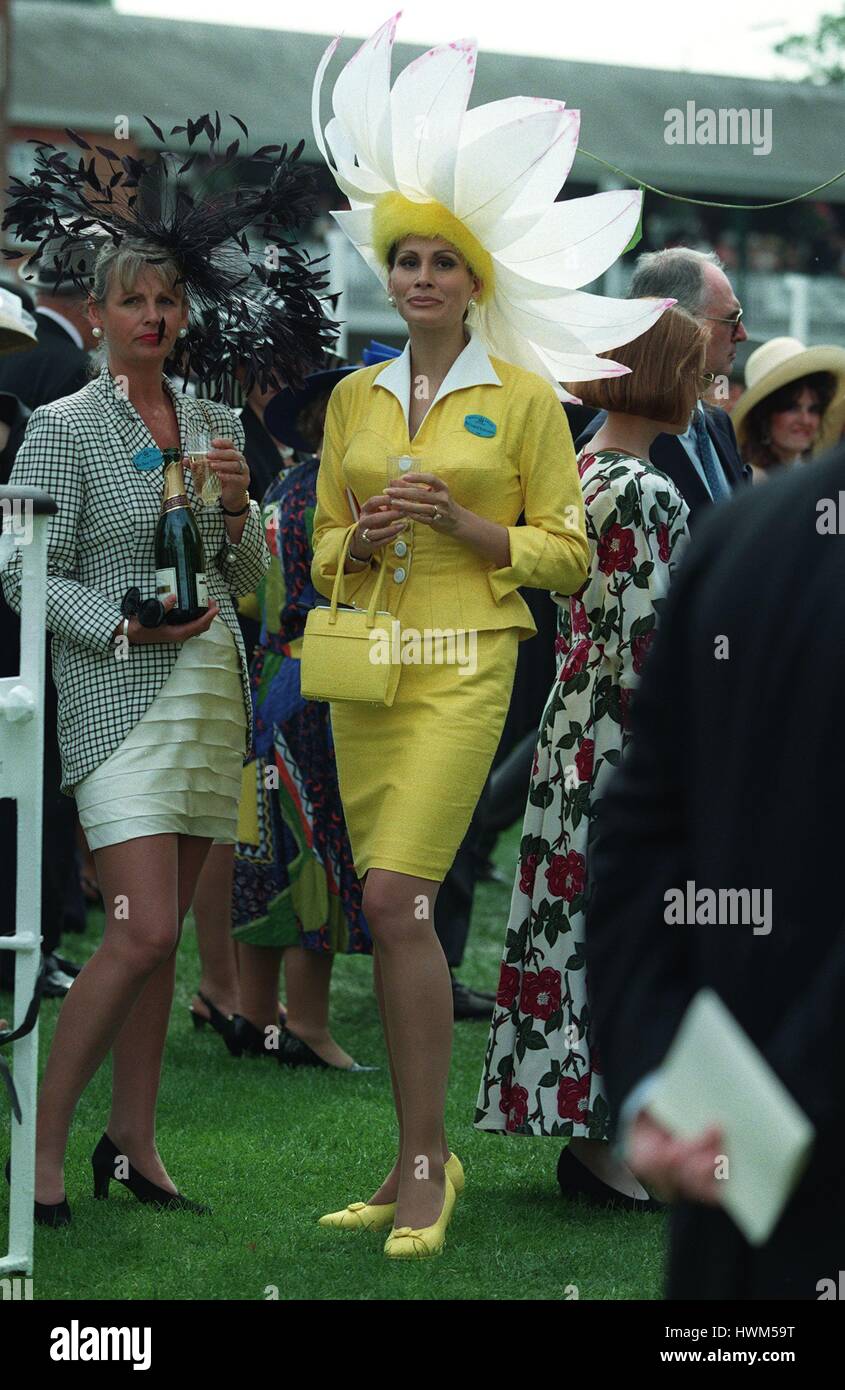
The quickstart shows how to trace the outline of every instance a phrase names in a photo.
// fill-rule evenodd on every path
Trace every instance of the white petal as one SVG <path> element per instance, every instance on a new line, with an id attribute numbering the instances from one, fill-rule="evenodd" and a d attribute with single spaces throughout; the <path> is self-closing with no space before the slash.
<path id="1" fill-rule="evenodd" d="M 320 99 L 323 81 L 326 70 L 340 42 L 339 35 L 327 47 L 319 63 L 312 88 L 312 101 L 311 105 L 312 127 L 316 143 L 327 164 L 331 167 L 331 163 L 323 135 L 320 111 Z"/>
<path id="2" fill-rule="evenodd" d="M 635 339 L 652 326 L 672 301 L 664 299 L 615 299 L 573 291 L 563 291 L 557 299 L 526 299 L 520 294 L 517 302 L 497 283 L 497 297 L 510 322 L 537 345 L 561 352 L 585 350 L 590 353 L 600 353 Z"/>
<path id="3" fill-rule="evenodd" d="M 349 211 L 334 211 L 330 214 L 350 240 L 371 270 L 375 273 L 383 285 L 387 285 L 388 271 L 373 248 L 371 240 L 372 234 L 372 212 L 370 206 Z"/>
<path id="4" fill-rule="evenodd" d="M 454 201 L 454 170 L 458 139 L 475 72 L 477 46 L 473 41 L 465 40 L 431 49 L 410 63 L 397 77 L 391 93 L 391 112 L 394 166 L 398 190 L 408 198 L 436 200 L 451 209 Z"/>
<path id="5" fill-rule="evenodd" d="M 343 68 L 335 84 L 332 100 L 334 113 L 346 131 L 360 163 L 377 173 L 389 187 L 395 186 L 392 158 L 392 143 L 390 125 L 390 70 L 391 54 L 400 11 L 390 19 L 363 44 Z"/>
<path id="6" fill-rule="evenodd" d="M 354 150 L 347 131 L 337 118 L 332 118 L 326 126 L 325 136 L 334 157 L 335 167 L 334 172 L 336 180 L 347 196 L 372 200 L 385 192 L 390 191 L 391 185 L 365 163 L 355 164 L 354 159 Z"/>
<path id="7" fill-rule="evenodd" d="M 598 358 L 586 352 L 566 354 L 553 352 L 530 341 L 513 326 L 508 315 L 495 297 L 480 308 L 478 319 L 478 330 L 490 353 L 534 373 L 553 385 L 561 401 L 578 402 L 578 398 L 567 391 L 559 384 L 565 381 L 574 382 L 627 374 L 630 369 L 607 359 Z"/>
<path id="8" fill-rule="evenodd" d="M 614 190 L 554 204 L 530 230 L 509 245 L 497 251 L 496 260 L 521 277 L 528 295 L 541 293 L 542 286 L 572 289 L 591 282 L 606 271 L 624 251 L 636 229 L 642 202 L 642 192 L 638 190 Z"/>
<path id="9" fill-rule="evenodd" d="M 564 183 L 577 145 L 579 112 L 566 112 L 558 103 L 537 103 L 534 112 L 485 134 L 468 144 L 462 142 L 456 163 L 455 180 L 455 210 L 485 246 L 496 225 L 519 198 L 519 212 L 542 214 L 554 200 Z"/>

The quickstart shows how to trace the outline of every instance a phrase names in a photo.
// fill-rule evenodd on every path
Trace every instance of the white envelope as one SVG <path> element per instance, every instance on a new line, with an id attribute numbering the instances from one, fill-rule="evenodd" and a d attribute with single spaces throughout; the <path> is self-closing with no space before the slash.
<path id="1" fill-rule="evenodd" d="M 723 1132 L 724 1176 L 719 1182 L 722 1204 L 751 1245 L 762 1245 L 771 1234 L 807 1162 L 815 1134 L 814 1127 L 717 994 L 705 987 L 693 998 L 648 1097 L 647 1108 L 652 1115 L 669 1130 L 683 1138 L 694 1138 L 710 1125 L 717 1124 Z"/>

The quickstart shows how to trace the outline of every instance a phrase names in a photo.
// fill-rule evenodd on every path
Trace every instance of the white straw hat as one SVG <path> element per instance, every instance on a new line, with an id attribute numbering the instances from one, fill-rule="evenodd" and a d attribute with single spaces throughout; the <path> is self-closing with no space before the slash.
<path id="1" fill-rule="evenodd" d="M 836 443 L 842 428 L 842 414 L 845 407 L 845 349 L 834 346 L 819 346 L 808 348 L 798 339 L 790 337 L 776 337 L 763 344 L 750 354 L 745 369 L 746 390 L 737 400 L 731 412 L 731 419 L 741 448 L 745 441 L 748 414 L 757 404 L 783 387 L 810 374 L 825 372 L 837 377 L 836 393 L 825 415 L 814 452 L 820 452 Z"/>
<path id="2" fill-rule="evenodd" d="M 11 291 L 0 288 L 0 355 L 15 352 L 28 350 L 38 345 L 35 319 L 24 307 L 19 297 Z"/>

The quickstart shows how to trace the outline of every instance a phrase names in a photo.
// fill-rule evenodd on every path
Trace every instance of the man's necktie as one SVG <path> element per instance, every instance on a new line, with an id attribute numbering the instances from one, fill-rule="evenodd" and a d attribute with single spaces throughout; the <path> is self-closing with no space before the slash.
<path id="1" fill-rule="evenodd" d="M 722 468 L 711 443 L 702 411 L 697 408 L 693 414 L 692 429 L 700 461 L 714 502 L 724 499 L 731 494 Z"/>

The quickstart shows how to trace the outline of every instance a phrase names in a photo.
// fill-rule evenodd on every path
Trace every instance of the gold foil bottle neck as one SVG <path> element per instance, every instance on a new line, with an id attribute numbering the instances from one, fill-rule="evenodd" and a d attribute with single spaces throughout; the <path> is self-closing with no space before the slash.
<path id="1" fill-rule="evenodd" d="M 187 496 L 183 465 L 180 458 L 165 463 L 164 474 L 164 485 L 162 501 L 162 512 L 189 505 Z"/>

